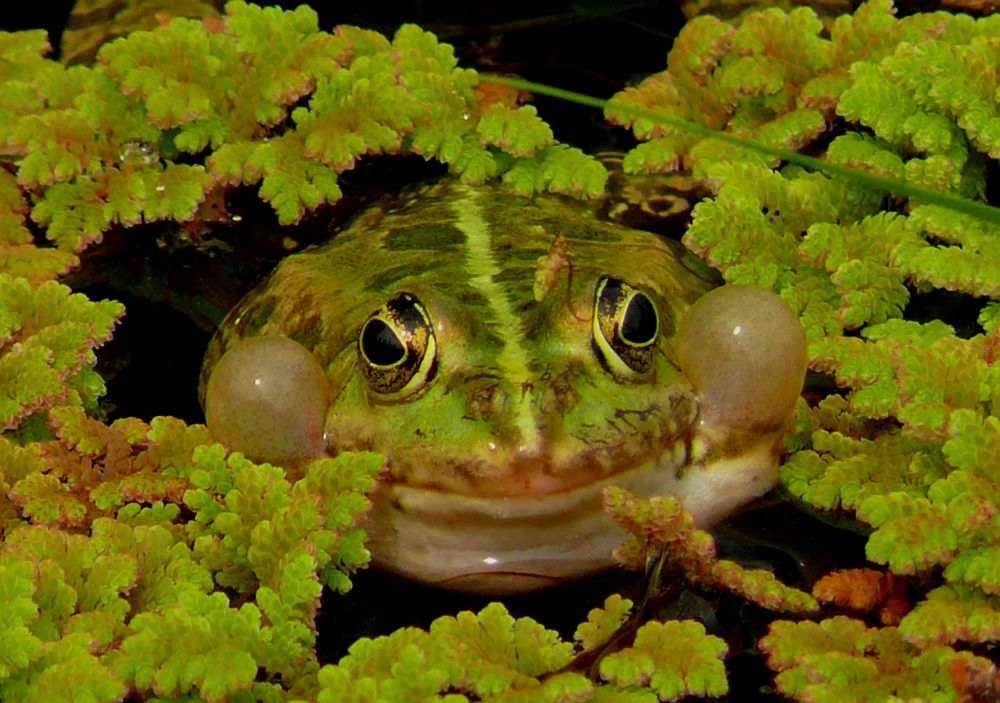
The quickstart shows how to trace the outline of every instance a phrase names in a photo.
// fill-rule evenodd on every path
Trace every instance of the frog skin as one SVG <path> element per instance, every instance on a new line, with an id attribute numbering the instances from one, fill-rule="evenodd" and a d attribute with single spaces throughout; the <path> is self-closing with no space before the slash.
<path id="1" fill-rule="evenodd" d="M 202 373 L 202 394 L 208 426 L 218 441 L 257 460 L 288 466 L 349 450 L 373 450 L 386 457 L 365 525 L 375 565 L 403 576 L 454 590 L 495 594 L 521 592 L 595 573 L 612 565 L 611 550 L 627 536 L 601 511 L 601 490 L 615 484 L 643 497 L 675 493 L 701 526 L 706 527 L 774 486 L 779 442 L 802 386 L 806 363 L 804 335 L 797 319 L 780 298 L 759 288 L 729 285 L 716 288 L 684 263 L 683 248 L 656 235 L 598 221 L 559 196 L 516 197 L 492 188 L 443 183 L 433 192 L 367 211 L 323 246 L 288 257 L 232 310 L 209 345 Z"/>

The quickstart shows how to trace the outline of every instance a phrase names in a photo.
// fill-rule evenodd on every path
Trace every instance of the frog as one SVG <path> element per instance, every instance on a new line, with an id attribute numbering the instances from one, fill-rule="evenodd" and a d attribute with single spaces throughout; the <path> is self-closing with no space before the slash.
<path id="1" fill-rule="evenodd" d="M 602 511 L 602 493 L 614 485 L 641 497 L 675 494 L 701 527 L 709 526 L 775 487 L 780 447 L 802 387 L 806 366 L 805 336 L 796 316 L 779 295 L 750 285 L 719 284 L 676 240 L 600 220 L 569 197 L 556 195 L 516 196 L 494 186 L 445 182 L 365 211 L 323 244 L 287 257 L 231 310 L 208 345 L 201 376 L 201 396 L 208 427 L 218 442 L 253 459 L 289 467 L 347 451 L 374 451 L 385 457 L 364 523 L 374 566 L 399 576 L 449 590 L 496 595 L 522 593 L 596 574 L 613 566 L 612 550 L 628 536 Z"/>

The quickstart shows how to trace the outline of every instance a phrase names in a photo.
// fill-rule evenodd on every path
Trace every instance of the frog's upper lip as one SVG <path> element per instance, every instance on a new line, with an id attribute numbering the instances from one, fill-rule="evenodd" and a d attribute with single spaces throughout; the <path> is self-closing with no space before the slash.
<path id="1" fill-rule="evenodd" d="M 478 476 L 473 472 L 460 472 L 463 478 L 451 481 L 446 485 L 432 482 L 427 484 L 390 478 L 388 482 L 409 485 L 461 495 L 491 498 L 517 497 L 535 495 L 551 495 L 585 487 L 607 476 L 613 475 L 618 472 L 598 472 L 579 461 L 573 470 L 566 468 L 557 473 L 551 470 L 551 464 L 541 457 L 490 468 L 497 470 L 489 475 Z"/>
<path id="2" fill-rule="evenodd" d="M 412 481 L 414 473 L 399 465 L 393 466 L 386 482 L 439 491 L 463 496 L 487 498 L 518 498 L 530 496 L 549 497 L 585 488 L 630 471 L 651 461 L 655 461 L 664 466 L 680 467 L 687 459 L 687 442 L 679 436 L 666 449 L 652 450 L 638 455 L 620 450 L 594 447 L 591 451 L 577 452 L 560 459 L 547 452 L 532 453 L 512 451 L 501 457 L 488 457 L 497 461 L 477 461 L 464 457 L 456 457 L 453 463 L 439 464 L 435 475 L 451 477 L 446 481 Z M 398 476 L 404 476 L 411 480 L 402 479 Z"/>

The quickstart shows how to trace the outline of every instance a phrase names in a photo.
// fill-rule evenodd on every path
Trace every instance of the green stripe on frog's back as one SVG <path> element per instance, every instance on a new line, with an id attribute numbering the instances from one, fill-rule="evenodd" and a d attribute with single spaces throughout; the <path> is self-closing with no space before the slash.
<path id="1" fill-rule="evenodd" d="M 452 202 L 451 207 L 457 217 L 456 226 L 465 236 L 465 269 L 468 276 L 468 283 L 488 301 L 492 324 L 500 330 L 501 347 L 497 359 L 499 369 L 512 389 L 520 389 L 521 393 L 513 393 L 510 401 L 516 405 L 514 417 L 525 450 L 532 451 L 540 445 L 540 435 L 532 399 L 530 357 L 526 350 L 524 330 L 505 289 L 495 279 L 503 272 L 493 253 L 492 228 L 484 218 L 475 190 L 465 190 L 465 195 Z"/>

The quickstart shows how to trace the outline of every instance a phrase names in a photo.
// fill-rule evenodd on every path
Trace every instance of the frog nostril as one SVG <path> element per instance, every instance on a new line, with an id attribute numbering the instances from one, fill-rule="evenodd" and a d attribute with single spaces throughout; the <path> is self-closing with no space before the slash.
<path id="1" fill-rule="evenodd" d="M 481 421 L 492 417 L 495 412 L 495 406 L 498 389 L 497 384 L 495 382 L 485 385 L 476 385 L 468 391 L 468 410 L 471 417 Z"/>

